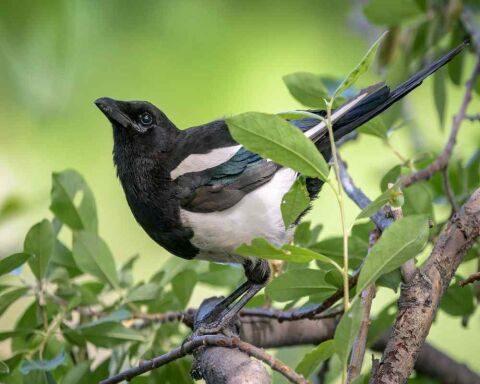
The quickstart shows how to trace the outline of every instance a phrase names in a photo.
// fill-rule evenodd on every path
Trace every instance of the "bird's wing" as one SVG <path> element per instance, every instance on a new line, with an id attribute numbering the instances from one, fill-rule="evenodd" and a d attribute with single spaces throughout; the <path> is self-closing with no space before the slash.
<path id="1" fill-rule="evenodd" d="M 224 162 L 213 167 L 196 172 L 190 172 L 179 176 L 176 180 L 180 195 L 182 208 L 194 212 L 200 212 L 204 213 L 224 210 L 231 207 L 241 200 L 245 195 L 271 180 L 273 176 L 280 167 L 279 165 L 271 161 L 264 159 L 240 146 L 240 147 L 231 158 Z"/>

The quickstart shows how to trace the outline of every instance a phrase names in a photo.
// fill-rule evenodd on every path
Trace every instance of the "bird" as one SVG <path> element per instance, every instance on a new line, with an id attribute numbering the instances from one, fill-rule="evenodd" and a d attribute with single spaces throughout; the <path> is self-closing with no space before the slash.
<path id="1" fill-rule="evenodd" d="M 248 150 L 232 138 L 225 118 L 181 130 L 155 105 L 147 101 L 122 101 L 103 96 L 94 102 L 113 126 L 113 158 L 117 174 L 133 216 L 150 238 L 172 254 L 188 260 L 206 260 L 211 262 L 240 264 L 244 268 L 246 279 L 235 291 L 220 301 L 202 320 L 202 328 L 205 333 L 214 333 L 226 328 L 247 302 L 267 284 L 271 273 L 268 261 L 258 258 L 241 256 L 234 252 L 242 244 L 249 243 L 256 238 L 264 238 L 279 247 L 291 241 L 295 227 L 303 214 L 287 229 L 283 221 L 280 207 L 282 199 L 300 175 L 295 170 L 285 167 Z M 382 82 L 361 91 L 332 112 L 333 136 L 337 141 L 381 113 L 421 84 L 424 79 L 439 69 L 460 53 L 468 43 L 464 42 L 429 65 L 392 90 Z M 325 121 L 319 123 L 319 119 L 306 117 L 291 119 L 289 123 L 301 130 L 314 144 L 326 159 L 330 159 L 330 144 Z M 306 186 L 312 203 L 321 190 L 322 183 L 319 179 L 306 178 Z M 325 118 L 325 110 L 309 110 L 314 114 Z"/>

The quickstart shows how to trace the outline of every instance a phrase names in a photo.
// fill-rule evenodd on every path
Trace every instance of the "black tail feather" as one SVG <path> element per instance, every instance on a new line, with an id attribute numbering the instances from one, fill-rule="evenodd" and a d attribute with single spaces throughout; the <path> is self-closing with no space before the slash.
<path id="1" fill-rule="evenodd" d="M 464 42 L 423 69 L 398 86 L 392 91 L 386 86 L 380 88 L 349 111 L 336 122 L 333 125 L 335 140 L 338 140 L 375 117 L 395 103 L 421 84 L 423 80 L 432 74 L 450 61 L 464 49 L 468 44 L 468 40 Z M 320 150 L 328 150 L 329 146 L 329 141 L 328 136 L 323 136 L 316 144 Z"/>

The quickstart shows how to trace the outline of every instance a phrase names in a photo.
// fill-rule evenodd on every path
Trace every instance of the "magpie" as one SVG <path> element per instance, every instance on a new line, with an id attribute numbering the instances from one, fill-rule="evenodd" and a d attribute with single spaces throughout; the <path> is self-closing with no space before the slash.
<path id="1" fill-rule="evenodd" d="M 261 236 L 277 246 L 291 242 L 295 225 L 285 228 L 280 208 L 281 200 L 299 175 L 296 171 L 279 165 L 248 150 L 234 140 L 229 132 L 226 122 L 222 119 L 183 130 L 178 129 L 168 117 L 154 105 L 146 101 L 121 101 L 103 97 L 96 100 L 96 104 L 113 126 L 113 157 L 115 166 L 129 206 L 136 220 L 154 241 L 173 254 L 182 258 L 243 265 L 247 280 L 230 295 L 222 300 L 205 318 L 205 329 L 215 332 L 224 328 L 247 302 L 269 281 L 270 267 L 266 260 L 238 255 L 234 252 L 239 246 Z M 393 90 L 381 82 L 365 89 L 333 111 L 331 118 L 336 141 L 378 115 L 421 84 L 423 80 L 454 58 L 466 46 L 465 42 L 429 65 Z M 310 118 L 302 118 L 288 121 L 311 139 L 327 161 L 330 157 L 330 145 L 325 122 Z M 312 202 L 321 189 L 321 180 L 310 178 L 306 184 Z M 311 110 L 309 112 L 325 117 L 325 110 Z"/>

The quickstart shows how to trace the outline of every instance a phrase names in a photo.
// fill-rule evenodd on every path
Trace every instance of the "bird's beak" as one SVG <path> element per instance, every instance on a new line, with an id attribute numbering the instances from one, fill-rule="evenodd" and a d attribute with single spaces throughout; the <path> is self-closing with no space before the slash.
<path id="1" fill-rule="evenodd" d="M 95 104 L 102 112 L 112 123 L 116 123 L 126 128 L 132 126 L 131 119 L 127 115 L 122 112 L 121 106 L 122 102 L 106 97 L 103 97 L 95 100 Z"/>

